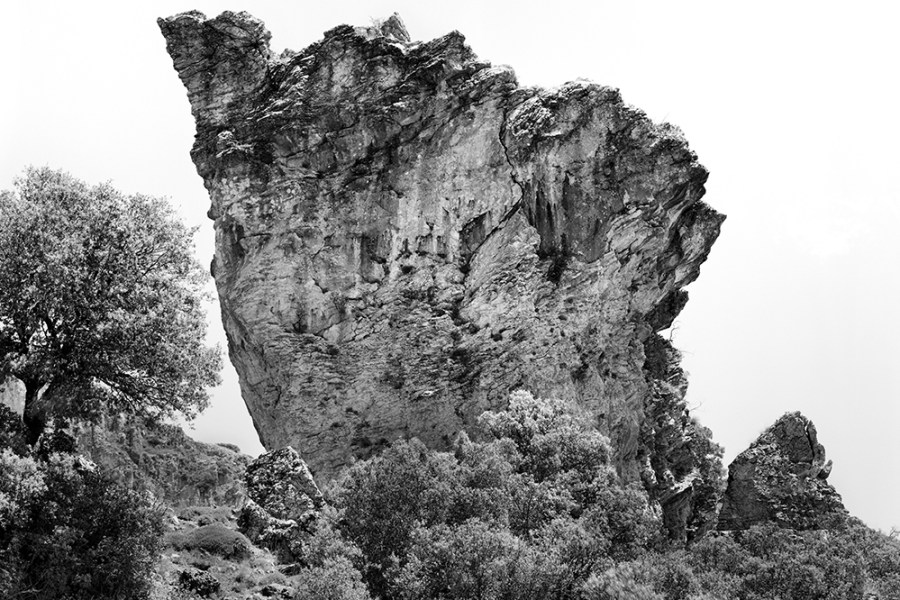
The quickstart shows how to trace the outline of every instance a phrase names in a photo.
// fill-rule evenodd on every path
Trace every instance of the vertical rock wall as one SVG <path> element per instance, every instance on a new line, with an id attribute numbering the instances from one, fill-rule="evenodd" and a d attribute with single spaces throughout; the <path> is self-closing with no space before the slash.
<path id="1" fill-rule="evenodd" d="M 575 399 L 612 440 L 620 472 L 628 481 L 640 478 L 661 497 L 673 497 L 690 487 L 699 467 L 691 458 L 675 469 L 665 460 L 651 461 L 660 426 L 646 421 L 644 412 L 663 395 L 682 413 L 684 384 L 665 380 L 677 364 L 677 353 L 663 354 L 661 368 L 648 369 L 646 347 L 661 342 L 656 332 L 669 326 L 687 300 L 683 287 L 696 278 L 724 219 L 701 201 L 707 174 L 676 128 L 651 123 L 642 112 L 624 104 L 617 90 L 581 81 L 550 90 L 519 87 L 513 71 L 479 60 L 456 31 L 426 43 L 412 42 L 397 16 L 370 28 L 337 27 L 303 51 L 272 55 L 264 25 L 245 13 L 225 13 L 211 20 L 194 11 L 159 21 L 176 69 L 186 87 L 198 130 L 192 157 L 209 191 L 216 234 L 215 274 L 231 358 L 239 374 L 243 396 L 266 448 L 294 445 L 318 475 L 332 475 L 353 456 L 364 457 L 397 437 L 415 437 L 440 448 L 485 410 L 504 406 L 510 391 L 523 387 L 538 395 Z M 667 448 L 690 441 L 689 421 L 667 432 Z"/>

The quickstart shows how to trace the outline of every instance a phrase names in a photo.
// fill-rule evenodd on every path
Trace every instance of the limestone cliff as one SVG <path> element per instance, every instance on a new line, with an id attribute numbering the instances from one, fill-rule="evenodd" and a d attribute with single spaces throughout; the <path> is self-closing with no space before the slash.
<path id="1" fill-rule="evenodd" d="M 645 347 L 662 343 L 656 332 L 668 327 L 687 299 L 683 287 L 696 278 L 724 219 L 701 201 L 707 174 L 676 127 L 653 124 L 641 111 L 624 104 L 617 89 L 579 81 L 549 90 L 519 87 L 512 69 L 479 60 L 456 31 L 427 43 L 413 42 L 396 15 L 373 27 L 336 26 L 307 49 L 273 56 L 264 24 L 245 13 L 225 13 L 213 19 L 191 12 L 158 21 L 177 72 L 186 87 L 198 131 L 191 155 L 209 192 L 216 235 L 215 275 L 232 362 L 238 371 L 243 396 L 265 447 L 295 446 L 319 476 L 332 474 L 354 456 L 366 456 L 397 437 L 418 437 L 433 447 L 443 447 L 483 411 L 504 406 L 510 391 L 523 387 L 539 396 L 575 399 L 612 440 L 620 473 L 629 481 L 640 478 L 660 498 L 684 497 L 702 469 L 690 451 L 675 459 L 652 459 L 656 442 L 669 449 L 689 445 L 694 431 L 683 413 L 684 382 L 674 353 L 663 353 L 661 364 L 649 369 Z M 644 413 L 662 397 L 680 412 L 662 425 L 647 422 Z"/>

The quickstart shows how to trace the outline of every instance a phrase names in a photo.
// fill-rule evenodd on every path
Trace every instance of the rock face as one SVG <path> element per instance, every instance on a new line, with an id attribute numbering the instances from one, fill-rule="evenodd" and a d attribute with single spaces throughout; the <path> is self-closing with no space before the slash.
<path id="1" fill-rule="evenodd" d="M 286 447 L 260 456 L 248 467 L 245 476 L 248 499 L 238 519 L 238 528 L 254 543 L 273 551 L 283 563 L 292 563 L 303 559 L 305 544 L 315 530 L 316 522 L 325 503 L 323 497 L 306 464 L 292 447 Z"/>
<path id="2" fill-rule="evenodd" d="M 20 415 L 24 412 L 25 386 L 19 380 L 13 377 L 0 380 L 0 405 L 6 406 L 16 414 Z"/>
<path id="3" fill-rule="evenodd" d="M 720 530 L 746 529 L 752 525 L 769 522 L 795 529 L 812 529 L 823 528 L 846 514 L 840 496 L 826 480 L 831 471 L 831 461 L 826 462 L 824 448 L 818 441 L 814 424 L 798 412 L 785 414 L 729 465 L 728 482 L 717 524 Z"/>
<path id="4" fill-rule="evenodd" d="M 248 466 L 244 477 L 249 497 L 275 518 L 301 520 L 309 513 L 322 508 L 324 499 L 307 466 L 296 451 L 289 446 L 260 456 Z"/>
<path id="5" fill-rule="evenodd" d="M 511 391 L 522 387 L 540 396 L 576 400 L 612 440 L 619 471 L 627 481 L 641 478 L 660 496 L 690 488 L 698 468 L 691 458 L 674 470 L 662 459 L 651 465 L 655 424 L 646 425 L 645 410 L 663 393 L 683 399 L 683 386 L 665 382 L 668 367 L 648 371 L 645 345 L 661 339 L 654 333 L 668 327 L 687 300 L 682 288 L 696 278 L 724 219 L 701 201 L 707 174 L 676 127 L 654 124 L 640 111 L 624 104 L 617 90 L 585 82 L 568 83 L 556 89 L 520 88 L 512 70 L 479 60 L 457 31 L 427 43 L 412 42 L 397 15 L 373 27 L 338 26 L 305 50 L 272 55 L 265 26 L 245 13 L 224 13 L 212 20 L 194 11 L 158 21 L 177 72 L 186 87 L 198 130 L 191 156 L 209 192 L 216 235 L 215 275 L 231 357 L 239 375 L 243 396 L 265 447 L 295 446 L 318 476 L 331 476 L 354 456 L 363 458 L 398 437 L 415 437 L 441 448 L 485 410 L 503 408 Z M 676 414 L 666 447 L 691 440 L 690 423 Z"/>

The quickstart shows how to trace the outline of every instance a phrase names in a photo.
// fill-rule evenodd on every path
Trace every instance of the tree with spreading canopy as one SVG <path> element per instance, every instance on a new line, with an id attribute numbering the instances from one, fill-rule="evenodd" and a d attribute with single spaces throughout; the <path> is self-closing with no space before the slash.
<path id="1" fill-rule="evenodd" d="M 91 186 L 62 171 L 30 167 L 14 183 L 14 190 L 0 192 L 0 381 L 13 376 L 25 385 L 24 421 L 33 445 L 52 417 L 96 420 L 105 415 L 128 413 L 156 419 L 181 414 L 191 418 L 208 403 L 207 387 L 219 383 L 220 349 L 205 345 L 206 322 L 203 304 L 205 272 L 194 259 L 192 234 L 165 200 L 140 194 L 125 195 L 108 184 Z"/>

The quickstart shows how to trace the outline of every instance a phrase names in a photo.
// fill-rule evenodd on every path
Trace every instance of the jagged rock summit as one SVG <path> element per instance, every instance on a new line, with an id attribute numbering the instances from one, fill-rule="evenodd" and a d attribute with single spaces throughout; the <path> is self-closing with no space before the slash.
<path id="1" fill-rule="evenodd" d="M 718 528 L 722 530 L 745 529 L 757 524 L 772 523 L 795 529 L 823 529 L 836 518 L 841 519 L 846 515 L 840 496 L 826 480 L 831 471 L 831 461 L 826 461 L 824 447 L 818 442 L 815 424 L 798 412 L 785 414 L 770 427 L 746 450 L 736 457 L 729 467 L 728 482 L 719 515 Z"/>
<path id="2" fill-rule="evenodd" d="M 645 409 L 662 396 L 681 412 L 684 387 L 675 352 L 656 352 L 672 360 L 649 368 L 644 344 L 669 347 L 656 332 L 668 327 L 686 302 L 685 286 L 696 278 L 724 219 L 700 200 L 708 174 L 675 127 L 653 124 L 642 112 L 624 104 L 617 89 L 580 81 L 549 90 L 519 87 L 512 69 L 479 60 L 456 31 L 427 43 L 413 42 L 397 15 L 370 27 L 338 26 L 303 51 L 272 54 L 264 24 L 246 13 L 226 13 L 211 19 L 192 11 L 158 21 L 177 72 L 186 87 L 198 130 L 191 156 L 208 189 L 216 234 L 215 276 L 231 358 L 239 374 L 243 396 L 265 447 L 295 446 L 318 476 L 331 476 L 354 456 L 364 457 L 398 437 L 417 436 L 432 447 L 444 447 L 485 410 L 505 406 L 510 392 L 523 387 L 540 396 L 574 399 L 612 440 L 619 471 L 627 481 L 642 478 L 650 490 L 683 492 L 698 474 L 693 459 L 682 460 L 675 471 L 665 456 L 653 461 L 655 424 L 645 419 Z M 678 414 L 666 422 L 667 447 L 690 445 L 690 420 Z"/>

